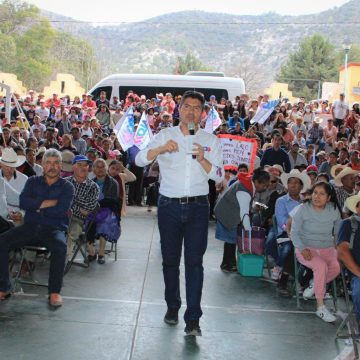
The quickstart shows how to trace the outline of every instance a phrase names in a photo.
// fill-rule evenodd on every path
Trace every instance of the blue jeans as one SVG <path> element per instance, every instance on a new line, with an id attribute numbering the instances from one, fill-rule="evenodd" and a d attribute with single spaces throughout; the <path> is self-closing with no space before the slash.
<path id="1" fill-rule="evenodd" d="M 197 320 L 202 316 L 201 301 L 204 273 L 203 268 L 203 256 L 207 247 L 209 212 L 209 204 L 206 196 L 195 202 L 184 204 L 177 203 L 162 195 L 160 195 L 158 203 L 158 223 L 160 234 L 161 247 L 163 262 L 163 273 L 165 285 L 165 300 L 169 309 L 179 309 L 181 306 L 179 271 L 182 249 L 182 244 L 184 240 L 186 295 L 187 307 L 184 317 L 185 322 L 192 320 Z"/>
<path id="2" fill-rule="evenodd" d="M 321 140 L 319 140 L 317 144 L 318 146 L 318 151 L 319 151 L 323 150 L 325 146 L 325 142 Z M 315 144 L 315 141 L 314 141 L 310 139 L 306 141 L 306 145 L 307 147 L 311 144 Z"/>
<path id="3" fill-rule="evenodd" d="M 354 308 L 358 322 L 360 323 L 360 278 L 353 275 L 351 282 L 352 294 L 352 300 Z M 359 327 L 359 332 L 360 330 L 360 325 Z"/>
<path id="4" fill-rule="evenodd" d="M 277 266 L 283 268 L 285 261 L 291 250 L 292 245 L 291 241 L 284 242 L 279 244 L 278 246 L 277 241 L 277 234 L 273 228 L 271 228 L 267 236 L 266 244 L 265 245 L 267 254 L 273 257 Z"/>
<path id="5" fill-rule="evenodd" d="M 20 248 L 26 245 L 45 246 L 51 253 L 50 270 L 48 284 L 48 290 L 49 294 L 54 293 L 60 293 L 63 278 L 67 248 L 65 235 L 64 231 L 58 229 L 51 226 L 48 226 L 36 224 L 26 224 L 13 228 L 0 235 L 0 291 L 9 291 L 11 287 L 9 276 L 9 251 Z"/>
<path id="6" fill-rule="evenodd" d="M 276 240 L 277 232 L 274 228 L 275 227 L 271 227 L 269 231 L 267 236 L 265 245 L 266 253 L 272 257 L 275 261 L 277 260 L 279 255 L 278 252 L 278 248 Z"/>

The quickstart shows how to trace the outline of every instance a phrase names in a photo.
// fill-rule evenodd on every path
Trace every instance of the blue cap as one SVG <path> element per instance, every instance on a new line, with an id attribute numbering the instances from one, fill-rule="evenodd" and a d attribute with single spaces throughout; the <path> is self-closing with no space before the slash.
<path id="1" fill-rule="evenodd" d="M 88 162 L 88 164 L 91 164 L 92 163 L 91 160 L 89 160 L 86 156 L 82 155 L 76 155 L 72 161 L 72 165 L 76 164 L 77 162 L 84 161 Z"/>

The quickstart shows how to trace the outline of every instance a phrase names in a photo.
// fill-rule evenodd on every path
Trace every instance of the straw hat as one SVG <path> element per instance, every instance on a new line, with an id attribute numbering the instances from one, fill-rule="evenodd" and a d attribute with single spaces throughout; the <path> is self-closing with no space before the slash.
<path id="1" fill-rule="evenodd" d="M 45 146 L 43 146 L 39 147 L 36 151 L 35 156 L 36 154 L 36 157 L 40 155 L 43 155 L 46 151 L 47 150 Z"/>
<path id="2" fill-rule="evenodd" d="M 75 156 L 71 151 L 65 150 L 61 152 L 62 158 L 62 165 L 61 170 L 65 172 L 71 172 L 73 171 L 72 166 L 72 162 Z"/>
<path id="3" fill-rule="evenodd" d="M 335 178 L 337 171 L 338 170 L 340 169 L 341 170 L 345 168 L 347 166 L 345 165 L 337 164 L 333 166 L 332 165 L 330 172 L 330 173 L 333 179 L 334 178 Z"/>
<path id="4" fill-rule="evenodd" d="M 283 170 L 281 166 L 282 165 L 275 165 L 271 166 L 267 165 L 264 168 L 264 170 L 268 172 L 271 175 L 279 179 L 280 179 L 281 173 L 282 175 Z M 281 169 L 278 168 L 280 167 Z"/>
<path id="5" fill-rule="evenodd" d="M 348 197 L 345 202 L 345 207 L 351 211 L 351 212 L 356 214 L 357 213 L 356 209 L 357 205 L 360 201 L 360 195 L 358 192 L 358 194 Z"/>
<path id="6" fill-rule="evenodd" d="M 294 169 L 289 172 L 291 173 L 282 173 L 280 178 L 283 185 L 287 190 L 288 184 L 288 180 L 291 178 L 297 178 L 301 181 L 303 185 L 302 192 L 306 191 L 307 190 L 311 187 L 311 180 L 309 176 L 304 172 L 300 172 L 299 170 L 295 169 Z"/>
<path id="7" fill-rule="evenodd" d="M 349 175 L 355 175 L 359 173 L 359 171 L 353 170 L 350 167 L 346 166 L 343 170 L 334 177 L 334 181 L 335 185 L 339 187 L 343 186 L 341 179 L 346 176 Z"/>
<path id="8" fill-rule="evenodd" d="M 6 148 L 2 150 L 2 156 L 0 159 L 0 164 L 10 167 L 11 167 L 15 168 L 20 166 L 24 163 L 26 159 L 25 156 L 19 155 L 17 155 L 15 151 L 10 147 L 6 147 Z"/>

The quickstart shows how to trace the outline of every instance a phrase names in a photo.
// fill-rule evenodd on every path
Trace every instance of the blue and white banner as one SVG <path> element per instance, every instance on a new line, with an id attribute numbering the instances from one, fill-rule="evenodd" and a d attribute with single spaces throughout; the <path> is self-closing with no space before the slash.
<path id="1" fill-rule="evenodd" d="M 249 123 L 253 124 L 258 123 L 262 126 L 266 121 L 279 103 L 279 99 L 275 100 L 270 100 L 269 102 L 260 104 L 257 109 L 256 113 Z"/>
<path id="2" fill-rule="evenodd" d="M 141 118 L 138 126 L 134 136 L 134 145 L 136 146 L 141 150 L 145 149 L 153 137 L 153 135 L 149 125 L 147 116 L 144 111 Z"/>
<path id="3" fill-rule="evenodd" d="M 217 111 L 213 105 L 207 116 L 204 130 L 209 133 L 213 133 L 221 124 L 221 120 L 219 115 Z"/>
<path id="4" fill-rule="evenodd" d="M 134 145 L 134 122 L 133 109 L 134 108 L 130 107 L 116 125 L 113 130 L 116 135 L 119 142 L 123 150 L 126 151 L 126 150 Z"/>

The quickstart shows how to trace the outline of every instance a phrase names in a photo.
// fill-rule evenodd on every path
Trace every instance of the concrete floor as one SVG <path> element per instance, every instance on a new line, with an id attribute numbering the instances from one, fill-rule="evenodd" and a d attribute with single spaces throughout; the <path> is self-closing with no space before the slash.
<path id="1" fill-rule="evenodd" d="M 53 312 L 46 306 L 46 288 L 24 286 L 24 294 L 18 294 L 0 304 L 0 359 L 17 360 L 67 359 L 82 360 L 103 359 L 122 360 L 223 359 L 240 359 L 323 360 L 334 359 L 344 347 L 343 341 L 338 342 L 334 340 L 337 326 L 324 323 L 314 315 L 314 301 L 302 302 L 302 309 L 297 311 L 295 300 L 288 300 L 278 297 L 275 284 L 265 279 L 244 278 L 239 275 L 222 273 L 219 269 L 222 253 L 222 244 L 214 239 L 215 224 L 210 223 L 209 244 L 205 259 L 205 279 L 202 302 L 204 314 L 200 322 L 203 333 L 202 338 L 188 339 L 184 337 L 184 324 L 182 318 L 177 326 L 169 327 L 163 321 L 166 306 L 163 299 L 163 284 L 159 238 L 155 213 L 147 213 L 146 208 L 130 207 L 122 225 L 123 232 L 118 245 L 118 262 L 114 261 L 113 255 L 107 258 L 106 265 L 91 264 L 89 269 L 75 267 L 65 276 L 63 292 L 65 302 L 63 307 Z M 46 266 L 37 270 L 38 278 L 46 281 L 47 271 Z M 184 281 L 182 268 L 182 286 Z"/>

